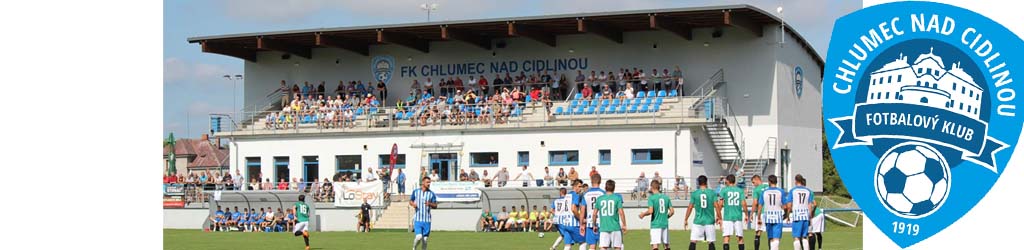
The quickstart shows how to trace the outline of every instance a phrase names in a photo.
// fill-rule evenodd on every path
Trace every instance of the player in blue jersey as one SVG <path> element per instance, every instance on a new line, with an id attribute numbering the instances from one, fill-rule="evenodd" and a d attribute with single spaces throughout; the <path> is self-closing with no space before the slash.
<path id="1" fill-rule="evenodd" d="M 215 231 L 221 231 L 223 230 L 223 226 L 226 224 L 225 213 L 221 208 L 219 205 L 218 208 L 215 214 L 214 225 L 215 223 Z"/>
<path id="2" fill-rule="evenodd" d="M 758 218 L 764 218 L 765 230 L 769 241 L 769 250 L 778 250 L 780 241 L 782 234 L 782 226 L 785 214 L 784 206 L 784 202 L 785 191 L 777 187 L 778 183 L 778 178 L 774 175 L 768 176 L 769 187 L 764 190 L 759 198 L 758 202 L 760 210 L 756 210 Z"/>
<path id="3" fill-rule="evenodd" d="M 600 239 L 600 234 L 593 229 L 598 227 L 597 223 L 589 223 L 594 221 L 595 216 L 592 212 L 594 209 L 597 198 L 605 194 L 605 191 L 600 188 L 601 178 L 600 174 L 591 175 L 591 183 L 590 187 L 583 195 L 584 203 L 586 214 L 585 222 L 589 222 L 586 224 L 585 241 L 581 248 L 586 248 L 589 244 L 589 249 L 593 250 L 596 249 Z"/>
<path id="4" fill-rule="evenodd" d="M 432 180 L 428 177 L 423 177 L 421 185 L 421 189 L 414 190 L 411 195 L 409 203 L 415 211 L 414 216 L 414 229 L 415 235 L 413 247 L 414 250 L 422 243 L 422 249 L 426 250 L 430 231 L 431 216 L 430 209 L 437 208 L 437 201 L 435 193 L 429 189 Z"/>
<path id="5" fill-rule="evenodd" d="M 563 198 L 563 203 L 569 210 L 563 216 L 562 225 L 561 223 L 563 239 L 565 245 L 564 249 L 568 250 L 574 245 L 582 244 L 586 241 L 583 236 L 583 230 L 586 228 L 581 228 L 581 222 L 583 219 L 583 211 L 586 207 L 580 194 L 583 190 L 583 184 L 581 180 L 577 179 L 572 182 L 573 191 L 568 192 Z"/>
<path id="6" fill-rule="evenodd" d="M 806 181 L 802 175 L 798 174 L 794 177 L 796 186 L 791 189 L 785 199 L 786 209 L 789 212 L 792 223 L 792 233 L 794 240 L 794 249 L 798 250 L 802 249 L 806 250 L 810 250 L 810 246 L 807 237 L 811 216 L 812 218 L 815 204 L 813 191 L 805 187 Z"/>
<path id="7" fill-rule="evenodd" d="M 248 223 L 250 232 L 256 232 L 258 228 L 258 226 L 262 217 L 261 214 L 263 213 L 258 213 L 255 208 L 253 208 L 250 210 Z"/>

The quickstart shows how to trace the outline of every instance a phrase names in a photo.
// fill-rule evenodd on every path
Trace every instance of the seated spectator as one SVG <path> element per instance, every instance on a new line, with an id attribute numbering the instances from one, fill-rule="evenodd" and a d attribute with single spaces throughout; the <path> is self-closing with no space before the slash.
<path id="1" fill-rule="evenodd" d="M 544 182 L 544 186 L 553 186 L 554 181 L 554 177 L 551 174 L 548 167 L 546 166 L 544 169 L 545 173 L 543 177 Z"/>
<path id="2" fill-rule="evenodd" d="M 504 205 L 501 212 L 497 213 L 497 218 L 498 218 L 495 222 L 496 227 L 498 231 L 500 231 L 506 228 L 506 223 L 509 219 L 510 215 L 507 210 L 507 209 Z"/>
<path id="3" fill-rule="evenodd" d="M 440 180 L 440 178 L 437 172 L 437 170 L 433 170 L 431 175 L 430 176 L 431 181 L 435 182 Z"/>
<path id="4" fill-rule="evenodd" d="M 467 181 L 469 180 L 469 176 L 466 172 L 465 169 L 460 169 L 460 172 L 458 181 Z"/>
<path id="5" fill-rule="evenodd" d="M 676 176 L 676 184 L 674 188 L 675 198 L 678 199 L 684 199 L 678 194 L 683 193 L 684 195 L 688 194 L 688 187 L 685 180 L 686 179 L 681 176 Z"/>
<path id="6" fill-rule="evenodd" d="M 646 193 L 648 190 L 648 181 L 645 176 L 643 171 L 642 173 L 641 171 L 640 175 L 636 181 L 636 187 L 631 195 L 634 199 L 640 198 L 641 199 L 645 199 L 646 197 Z"/>
<path id="7" fill-rule="evenodd" d="M 661 176 L 660 175 L 658 171 L 656 171 L 651 179 L 651 182 L 658 181 L 660 183 L 664 183 Z M 663 190 L 659 190 L 660 193 Z"/>
<path id="8" fill-rule="evenodd" d="M 586 100 L 590 100 L 592 98 L 593 92 L 592 88 L 588 85 L 586 85 L 581 92 L 582 96 L 582 99 Z"/>
<path id="9" fill-rule="evenodd" d="M 491 187 L 492 185 L 492 180 L 488 175 L 488 171 L 486 170 L 483 171 L 482 181 L 484 182 L 484 186 L 487 187 Z"/>
<path id="10" fill-rule="evenodd" d="M 288 183 L 286 179 L 283 178 L 282 177 L 278 183 L 278 190 L 287 190 L 288 188 Z"/>
<path id="11" fill-rule="evenodd" d="M 475 170 L 471 170 L 470 174 L 469 175 L 469 181 L 480 181 L 480 177 Z"/>
<path id="12" fill-rule="evenodd" d="M 568 177 L 564 170 L 564 168 L 560 168 L 557 177 L 558 185 L 561 186 L 567 186 L 569 178 Z"/>
<path id="13" fill-rule="evenodd" d="M 594 176 L 599 174 L 600 173 L 596 170 L 596 166 L 592 166 L 592 169 L 588 175 L 588 178 L 592 178 Z"/>
<path id="14" fill-rule="evenodd" d="M 570 170 L 568 177 L 568 180 L 571 182 L 579 179 L 578 176 L 578 174 L 574 167 L 571 167 Z"/>

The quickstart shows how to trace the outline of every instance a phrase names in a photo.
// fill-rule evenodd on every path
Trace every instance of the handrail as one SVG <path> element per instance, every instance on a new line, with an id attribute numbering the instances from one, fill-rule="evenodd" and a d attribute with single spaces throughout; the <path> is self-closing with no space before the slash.
<path id="1" fill-rule="evenodd" d="M 718 84 L 724 82 L 724 69 L 720 69 L 717 71 L 703 83 L 696 88 L 694 90 L 693 94 L 696 96 L 704 96 L 708 94 L 717 87 Z"/>
<path id="2" fill-rule="evenodd" d="M 730 129 L 735 128 L 736 133 L 733 134 L 734 140 L 738 139 L 737 147 L 738 158 L 733 161 L 733 166 L 741 167 L 739 165 L 745 162 L 745 139 L 741 124 L 738 121 L 728 101 L 725 97 L 721 97 L 721 101 L 724 105 L 724 111 L 722 119 L 727 120 L 727 125 L 730 126 Z"/>
<path id="3" fill-rule="evenodd" d="M 768 137 L 766 140 L 758 159 L 772 159 L 771 155 L 776 151 L 774 148 L 777 148 L 777 137 Z M 759 163 L 754 170 L 756 174 L 763 175 L 763 172 L 767 165 L 767 161 Z"/>

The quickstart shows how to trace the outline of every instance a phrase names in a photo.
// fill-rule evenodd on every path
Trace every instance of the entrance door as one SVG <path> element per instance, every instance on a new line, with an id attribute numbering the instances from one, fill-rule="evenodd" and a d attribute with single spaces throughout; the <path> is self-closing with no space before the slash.
<path id="1" fill-rule="evenodd" d="M 458 164 L 457 155 L 453 153 L 436 153 L 434 154 L 430 154 L 430 161 L 431 171 L 436 171 L 439 177 L 439 181 L 455 181 L 457 176 L 458 170 Z"/>

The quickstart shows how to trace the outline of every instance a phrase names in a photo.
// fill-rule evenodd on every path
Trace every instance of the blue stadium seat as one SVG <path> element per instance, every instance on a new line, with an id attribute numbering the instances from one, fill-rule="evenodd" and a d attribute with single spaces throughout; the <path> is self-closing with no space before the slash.
<path id="1" fill-rule="evenodd" d="M 373 114 L 377 113 L 378 109 L 377 107 L 371 107 L 369 110 L 369 114 Z"/>
<path id="2" fill-rule="evenodd" d="M 646 96 L 647 98 L 651 98 L 655 97 L 655 91 L 653 90 L 651 90 L 647 92 Z"/>
<path id="3" fill-rule="evenodd" d="M 586 107 L 586 105 L 581 105 L 572 113 L 578 115 L 583 114 Z"/>
<path id="4" fill-rule="evenodd" d="M 628 110 L 628 113 L 636 113 L 638 108 L 638 105 L 636 104 L 632 105 L 631 105 Z"/>
<path id="5" fill-rule="evenodd" d="M 446 100 L 447 104 L 453 104 L 454 102 L 454 98 L 447 98 Z"/>
<path id="6" fill-rule="evenodd" d="M 629 105 L 625 105 L 625 104 L 618 107 L 617 113 L 622 114 L 626 113 Z"/>
<path id="7" fill-rule="evenodd" d="M 609 104 L 609 100 L 605 99 L 607 100 L 602 100 L 600 105 L 603 106 L 608 106 Z"/>
<path id="8" fill-rule="evenodd" d="M 594 114 L 596 108 L 595 106 L 591 106 L 586 110 L 585 114 Z"/>
<path id="9" fill-rule="evenodd" d="M 364 109 L 360 108 L 356 109 L 356 110 L 354 114 L 357 115 L 362 115 L 364 111 Z"/>
<path id="10" fill-rule="evenodd" d="M 660 98 L 657 98 L 653 105 L 655 105 L 651 108 L 653 108 L 653 112 L 657 112 L 660 111 L 660 106 L 661 106 L 663 102 L 663 98 L 662 97 L 658 97 Z"/>
<path id="11" fill-rule="evenodd" d="M 652 103 L 653 97 L 651 98 L 647 98 L 643 100 L 643 104 L 641 105 L 650 105 Z"/>
<path id="12" fill-rule="evenodd" d="M 404 116 L 404 112 L 396 112 L 394 115 L 394 119 L 399 120 L 403 120 Z"/>
<path id="13" fill-rule="evenodd" d="M 517 108 L 519 107 L 515 108 L 513 112 L 512 111 L 512 116 L 515 117 L 519 117 L 522 113 L 522 108 Z"/>
<path id="14" fill-rule="evenodd" d="M 577 100 L 573 99 L 568 108 L 570 110 L 575 109 L 579 104 L 579 100 Z"/>
<path id="15" fill-rule="evenodd" d="M 526 95 L 525 100 L 526 103 L 528 103 L 532 102 L 532 97 L 530 95 Z"/>
<path id="16" fill-rule="evenodd" d="M 612 106 L 614 107 L 619 106 L 620 102 L 620 99 L 614 99 L 611 105 Z"/>
<path id="17" fill-rule="evenodd" d="M 554 114 L 557 115 L 564 115 L 564 111 L 563 107 L 560 106 L 556 108 Z"/>
<path id="18" fill-rule="evenodd" d="M 577 100 L 582 98 L 582 94 L 580 93 L 576 93 L 574 96 L 573 100 Z"/>
<path id="19" fill-rule="evenodd" d="M 601 93 L 595 93 L 594 98 L 595 99 L 600 99 L 601 97 Z"/>
<path id="20" fill-rule="evenodd" d="M 600 100 L 598 99 L 594 99 L 590 102 L 589 106 L 596 106 L 598 105 Z"/>
<path id="21" fill-rule="evenodd" d="M 668 97 L 676 97 L 678 95 L 678 91 L 674 89 L 672 90 L 668 93 Z"/>
<path id="22" fill-rule="evenodd" d="M 481 97 L 477 96 L 476 98 L 475 96 L 474 103 L 480 103 Z"/>
<path id="23" fill-rule="evenodd" d="M 665 97 L 666 95 L 666 91 L 664 90 L 659 90 L 657 93 L 657 97 Z"/>
<path id="24" fill-rule="evenodd" d="M 645 94 L 645 92 L 641 92 L 643 91 L 639 92 L 638 92 L 635 98 L 644 98 Z"/>
<path id="25" fill-rule="evenodd" d="M 649 109 L 651 103 L 649 102 L 645 102 L 645 104 L 642 104 L 639 109 L 638 111 L 641 113 L 646 113 L 648 112 L 650 108 Z M 648 100 L 650 100 L 649 98 Z"/>

